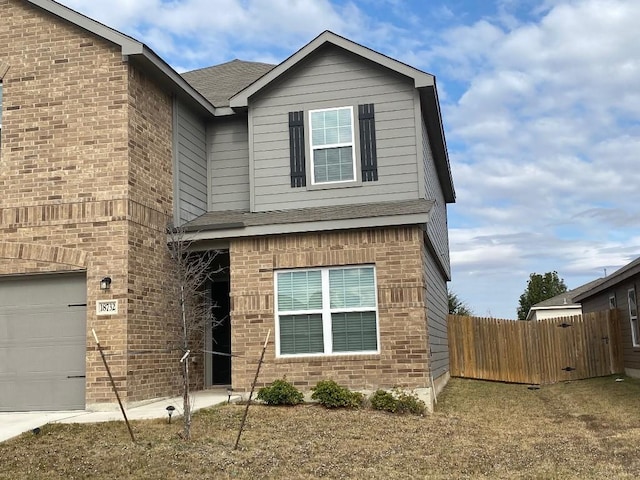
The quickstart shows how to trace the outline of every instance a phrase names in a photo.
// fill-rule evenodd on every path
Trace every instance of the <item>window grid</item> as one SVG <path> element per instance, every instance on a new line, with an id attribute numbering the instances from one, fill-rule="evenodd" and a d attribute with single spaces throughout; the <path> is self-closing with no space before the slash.
<path id="1" fill-rule="evenodd" d="M 377 313 L 377 290 L 375 280 L 375 270 L 373 266 L 357 266 L 276 272 L 275 278 L 276 306 L 276 350 L 278 356 L 308 356 L 346 354 L 364 354 L 379 353 L 379 333 Z M 288 289 L 287 281 L 291 273 L 301 274 L 320 271 L 322 280 L 322 309 L 285 310 L 281 308 L 281 304 L 286 302 L 281 302 L 281 285 L 283 278 Z M 324 346 L 323 351 L 315 352 L 291 353 L 289 345 L 295 341 L 285 336 L 289 333 L 284 331 L 286 342 L 282 342 L 283 328 L 289 328 L 289 320 L 293 317 L 310 317 L 320 314 L 322 318 L 322 337 Z M 352 278 L 349 286 L 351 298 L 358 292 L 366 291 L 358 305 L 346 306 L 332 306 L 331 273 Z M 366 349 L 351 349 L 359 340 L 361 345 L 366 345 Z M 339 345 L 334 346 L 334 339 L 341 335 Z M 346 292 L 342 291 L 342 297 L 346 298 Z M 359 323 L 360 333 L 356 331 Z M 358 278 L 358 285 L 353 281 Z"/>
<path id="2" fill-rule="evenodd" d="M 311 184 L 317 184 L 350 182 L 356 180 L 356 171 L 353 108 L 349 107 L 334 108 L 309 111 L 309 120 L 311 155 Z"/>

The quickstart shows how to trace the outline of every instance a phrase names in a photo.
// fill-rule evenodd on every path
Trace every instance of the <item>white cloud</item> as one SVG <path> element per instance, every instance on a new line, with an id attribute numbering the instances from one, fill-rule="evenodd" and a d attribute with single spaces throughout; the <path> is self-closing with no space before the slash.
<path id="1" fill-rule="evenodd" d="M 366 18 L 355 4 L 334 5 L 328 0 L 181 0 L 168 2 L 161 0 L 115 0 L 108 2 L 90 2 L 86 0 L 62 0 L 65 5 L 126 33 L 146 43 L 158 53 L 174 64 L 196 68 L 239 57 L 245 51 L 258 52 L 280 50 L 287 56 L 325 29 L 348 35 L 367 30 L 381 38 L 392 38 L 391 28 L 383 28 L 383 24 L 378 24 L 373 32 L 369 28 L 365 29 Z"/>
<path id="2" fill-rule="evenodd" d="M 459 221 L 485 232 L 500 248 L 488 243 L 486 237 L 473 237 L 462 244 L 452 241 L 454 271 L 463 277 L 470 265 L 485 271 L 500 269 L 495 252 L 502 252 L 510 264 L 540 272 L 557 270 L 586 281 L 608 267 L 610 271 L 640 254 L 640 189 L 640 171 L 637 167 L 640 148 L 640 56 L 636 53 L 637 38 L 636 18 L 640 18 L 640 3 L 611 0 L 591 0 L 570 2 L 549 2 L 539 22 L 519 23 L 509 30 L 485 18 L 468 27 L 453 28 L 430 53 L 456 70 L 466 89 L 457 102 L 453 97 L 443 112 L 449 123 L 448 141 L 455 146 L 453 171 L 460 205 L 453 208 Z M 509 225 L 521 235 L 508 238 L 495 234 Z"/>
<path id="3" fill-rule="evenodd" d="M 637 53 L 640 2 L 624 0 L 495 0 L 491 2 L 436 2 L 428 7 L 398 0 L 115 0 L 107 1 L 61 0 L 65 4 L 145 42 L 171 64 L 182 70 L 210 65 L 236 58 L 274 62 L 283 60 L 326 28 L 436 75 L 458 201 L 450 210 L 453 289 L 479 313 L 512 317 L 530 272 L 558 271 L 572 288 L 592 279 L 606 268 L 610 272 L 640 254 L 640 169 L 637 164 L 640 145 L 640 57 Z"/>

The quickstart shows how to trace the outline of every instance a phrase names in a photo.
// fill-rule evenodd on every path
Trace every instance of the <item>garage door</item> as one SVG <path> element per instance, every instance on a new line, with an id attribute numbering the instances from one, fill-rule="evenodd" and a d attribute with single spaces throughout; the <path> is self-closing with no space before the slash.
<path id="1" fill-rule="evenodd" d="M 54 274 L 0 279 L 0 411 L 57 410 L 84 409 L 85 401 L 86 304 L 86 282 L 84 274 Z"/>

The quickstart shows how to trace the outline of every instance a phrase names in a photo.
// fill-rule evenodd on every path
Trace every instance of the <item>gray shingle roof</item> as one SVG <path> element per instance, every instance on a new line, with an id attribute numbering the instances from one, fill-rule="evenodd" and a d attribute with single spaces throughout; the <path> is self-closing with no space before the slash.
<path id="1" fill-rule="evenodd" d="M 275 67 L 275 65 L 257 62 L 249 62 L 236 59 L 229 62 L 214 66 L 204 68 L 183 73 L 182 76 L 192 86 L 216 107 L 229 107 L 229 98 L 255 81 L 263 75 Z"/>
<path id="2" fill-rule="evenodd" d="M 595 280 L 569 291 L 555 296 L 551 298 L 535 304 L 532 308 L 541 307 L 568 306 L 578 306 L 580 305 L 573 300 L 583 293 L 593 288 L 594 288 L 605 280 L 603 277 Z"/>
<path id="3" fill-rule="evenodd" d="M 184 225 L 185 231 L 203 231 L 266 225 L 343 220 L 388 216 L 419 214 L 428 214 L 434 202 L 424 199 L 417 200 L 348 205 L 341 205 L 262 212 L 226 211 L 206 213 Z"/>

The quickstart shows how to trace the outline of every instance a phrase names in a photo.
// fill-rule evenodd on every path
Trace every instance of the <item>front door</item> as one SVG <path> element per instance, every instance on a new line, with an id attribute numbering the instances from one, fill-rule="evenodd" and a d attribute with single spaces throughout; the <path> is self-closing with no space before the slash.
<path id="1" fill-rule="evenodd" d="M 231 385 L 231 332 L 230 309 L 230 282 L 227 280 L 223 281 L 216 281 L 212 283 L 212 287 L 211 296 L 214 307 L 214 319 L 212 327 L 212 354 L 211 385 Z"/>

